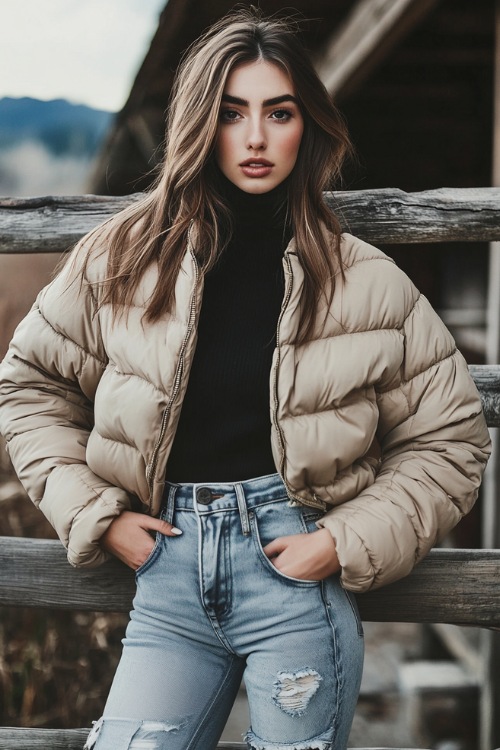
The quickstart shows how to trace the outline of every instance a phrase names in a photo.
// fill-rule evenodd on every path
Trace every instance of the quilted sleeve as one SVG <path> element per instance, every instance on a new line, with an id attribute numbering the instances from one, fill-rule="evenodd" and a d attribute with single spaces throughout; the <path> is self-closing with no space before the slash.
<path id="1" fill-rule="evenodd" d="M 106 365 L 106 355 L 100 334 L 93 293 L 89 284 L 81 281 L 82 249 L 76 255 L 53 281 L 41 291 L 30 312 L 18 326 L 8 352 L 0 368 L 0 429 L 6 439 L 8 452 L 19 478 L 33 502 L 43 511 L 67 549 L 69 562 L 75 566 L 96 565 L 108 557 L 98 545 L 99 538 L 116 515 L 130 506 L 130 498 L 124 491 L 108 484 L 90 470 L 86 463 L 86 444 L 94 423 L 93 400 L 98 383 Z M 75 548 L 71 545 L 74 538 L 79 540 Z"/>
<path id="2" fill-rule="evenodd" d="M 447 329 L 424 296 L 420 294 L 406 317 L 401 329 L 403 346 L 402 361 L 397 380 L 389 389 L 377 393 L 379 413 L 378 440 L 381 447 L 381 461 L 375 482 L 350 501 L 328 512 L 318 525 L 328 528 L 335 539 L 342 568 L 342 582 L 345 588 L 357 592 L 379 587 L 407 575 L 421 558 L 454 527 L 475 502 L 482 476 L 490 451 L 490 440 L 477 390 L 464 360 Z"/>

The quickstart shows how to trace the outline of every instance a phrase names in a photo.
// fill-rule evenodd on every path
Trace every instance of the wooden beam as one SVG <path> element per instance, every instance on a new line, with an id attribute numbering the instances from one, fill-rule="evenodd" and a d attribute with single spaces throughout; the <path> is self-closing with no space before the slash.
<path id="1" fill-rule="evenodd" d="M 30 729 L 6 727 L 0 729 L 0 750 L 81 750 L 90 729 Z M 220 742 L 217 746 L 217 750 L 247 750 L 248 744 L 236 742 Z M 384 748 L 358 748 L 358 750 L 384 750 Z"/>
<path id="2" fill-rule="evenodd" d="M 422 20 L 438 0 L 358 0 L 344 24 L 334 34 L 327 43 L 320 56 L 314 60 L 316 69 L 321 79 L 330 93 L 339 96 L 349 93 L 386 57 L 396 44 L 405 36 Z"/>
<path id="3" fill-rule="evenodd" d="M 490 251 L 487 323 L 487 362 L 500 362 L 500 242 L 491 242 Z M 496 0 L 495 7 L 495 41 L 492 96 L 493 100 L 493 122 L 492 161 L 492 185 L 495 189 L 500 187 L 500 0 Z"/>
<path id="4" fill-rule="evenodd" d="M 90 729 L 50 729 L 3 727 L 0 731 L 0 750 L 82 750 L 85 741 Z M 246 743 L 220 742 L 217 746 L 217 750 L 246 750 Z"/>
<path id="5" fill-rule="evenodd" d="M 500 427 L 500 365 L 469 365 L 469 371 L 474 380 L 480 394 L 484 414 L 489 427 Z M 483 545 L 495 548 L 500 547 L 500 545 Z"/>
<path id="6" fill-rule="evenodd" d="M 483 666 L 481 658 L 477 648 L 470 643 L 466 636 L 466 631 L 458 626 L 445 623 L 435 623 L 431 625 L 433 632 L 437 634 L 449 653 L 462 665 L 467 674 L 474 676 L 479 684 L 482 678 L 483 670 Z"/>
<path id="7" fill-rule="evenodd" d="M 144 107 L 129 111 L 121 115 L 119 121 L 115 123 L 108 135 L 106 143 L 96 163 L 87 179 L 85 190 L 92 192 L 98 191 L 107 194 L 117 175 L 120 183 L 125 161 L 128 170 L 132 162 L 136 162 L 137 177 L 130 184 L 137 184 L 142 175 L 155 168 L 162 159 L 163 153 L 162 144 L 158 142 L 154 134 L 154 111 L 149 108 Z M 163 109 L 157 119 L 162 119 L 163 115 Z M 121 153 L 121 159 L 116 157 Z"/>
<path id="8" fill-rule="evenodd" d="M 481 633 L 480 640 L 484 669 L 479 713 L 480 735 L 480 750 L 488 750 L 500 747 L 500 633 Z M 499 435 L 494 430 L 492 434 L 493 449 L 489 467 L 485 477 L 483 493 L 483 546 L 500 547 L 500 514 L 498 510 L 498 494 L 500 486 L 500 444 Z M 486 353 L 488 362 L 500 362 L 500 242 L 496 241 L 490 244 L 487 316 L 487 334 Z M 492 181 L 492 186 L 500 186 L 500 0 L 494 0 L 494 23 L 495 24 L 493 86 L 492 92 L 493 104 Z"/>
<path id="9" fill-rule="evenodd" d="M 500 550 L 469 550 L 435 549 L 404 579 L 376 591 L 357 596 L 363 620 L 386 622 L 442 622 L 500 628 Z M 129 612 L 135 590 L 135 579 L 131 570 L 114 559 L 98 568 L 73 568 L 67 563 L 65 551 L 59 541 L 6 537 L 0 537 L 0 604 L 7 606 L 42 607 L 77 610 Z"/>
<path id="10" fill-rule="evenodd" d="M 150 169 L 160 161 L 161 153 L 161 148 L 153 134 L 152 129 L 144 110 L 131 114 L 125 119 L 125 126 L 140 152 L 146 164 L 150 164 Z"/>
<path id="11" fill-rule="evenodd" d="M 393 188 L 325 193 L 326 201 L 338 216 L 344 229 L 370 242 L 387 244 L 432 242 L 500 240 L 500 188 L 448 188 L 412 193 Z M 87 196 L 64 197 L 45 197 L 24 199 L 12 198 L 0 199 L 0 254 L 64 252 L 88 231 L 140 198 L 141 194 L 122 197 Z"/>
<path id="12" fill-rule="evenodd" d="M 500 1 L 496 0 L 495 5 L 495 24 L 494 75 L 492 97 L 493 95 L 493 155 L 492 184 L 496 186 L 500 186 Z"/>

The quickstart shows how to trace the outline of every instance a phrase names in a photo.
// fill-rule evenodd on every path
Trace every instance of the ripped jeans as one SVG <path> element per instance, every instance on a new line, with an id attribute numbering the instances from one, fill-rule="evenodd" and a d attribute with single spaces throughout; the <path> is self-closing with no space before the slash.
<path id="1" fill-rule="evenodd" d="M 251 750 L 345 750 L 359 691 L 363 658 L 362 629 L 354 597 L 341 587 L 337 574 L 321 582 L 290 578 L 278 571 L 261 548 L 278 536 L 316 531 L 316 510 L 291 504 L 278 474 L 236 483 L 166 485 L 162 517 L 183 531 L 182 536 L 168 537 L 158 533 L 153 551 L 136 573 L 137 588 L 121 658 L 102 717 L 94 726 L 85 747 L 97 750 L 215 750 L 244 675 L 252 724 L 245 738 Z"/>

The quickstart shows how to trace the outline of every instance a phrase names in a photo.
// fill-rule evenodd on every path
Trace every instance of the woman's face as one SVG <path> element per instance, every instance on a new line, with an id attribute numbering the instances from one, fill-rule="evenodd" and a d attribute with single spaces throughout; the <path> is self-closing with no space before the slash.
<path id="1" fill-rule="evenodd" d="M 225 176 L 239 188 L 249 193 L 260 194 L 271 190 L 288 177 L 296 162 L 304 126 L 304 122 L 295 93 L 295 88 L 289 76 L 277 65 L 263 61 L 238 65 L 228 76 L 222 99 L 216 143 L 216 159 L 219 167 Z"/>

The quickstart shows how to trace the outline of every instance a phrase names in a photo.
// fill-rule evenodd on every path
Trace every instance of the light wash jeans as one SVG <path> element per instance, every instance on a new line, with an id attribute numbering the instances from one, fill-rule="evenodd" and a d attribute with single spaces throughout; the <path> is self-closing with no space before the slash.
<path id="1" fill-rule="evenodd" d="M 321 582 L 295 579 L 282 575 L 264 553 L 262 547 L 278 536 L 316 531 L 316 510 L 291 504 L 278 474 L 238 483 L 167 485 L 161 516 L 184 532 L 177 538 L 157 534 L 155 548 L 137 572 L 137 591 L 120 661 L 102 718 L 95 724 L 85 746 L 97 750 L 213 750 L 218 743 L 244 674 L 252 725 L 245 738 L 251 750 L 345 750 L 359 690 L 363 658 L 363 633 L 354 597 L 340 586 L 338 575 Z"/>

